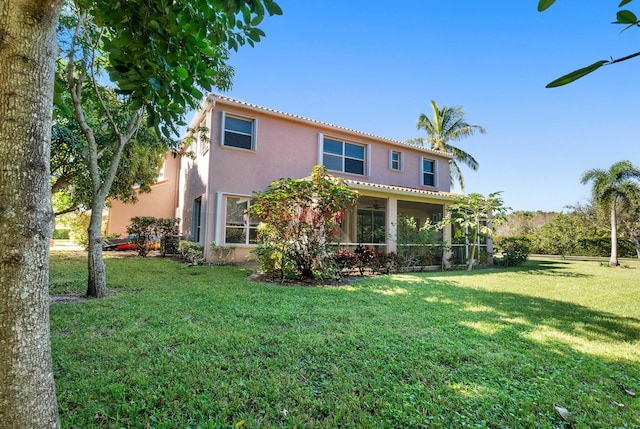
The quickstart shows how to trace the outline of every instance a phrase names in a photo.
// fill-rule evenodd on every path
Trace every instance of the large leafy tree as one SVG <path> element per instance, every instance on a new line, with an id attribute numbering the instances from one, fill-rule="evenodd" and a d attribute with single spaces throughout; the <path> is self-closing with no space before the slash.
<path id="1" fill-rule="evenodd" d="M 568 255 L 572 255 L 578 247 L 581 236 L 581 220 L 579 215 L 571 214 L 557 213 L 552 220 L 546 223 L 532 233 L 533 243 L 534 247 L 548 254 L 559 255 L 564 259 Z"/>
<path id="2" fill-rule="evenodd" d="M 88 233 L 88 280 L 87 295 L 100 298 L 106 294 L 106 270 L 102 255 L 102 239 L 101 230 L 102 210 L 113 185 L 124 152 L 145 126 L 154 128 L 165 138 L 177 135 L 178 127 L 184 125 L 183 114 L 186 109 L 197 107 L 205 90 L 230 88 L 233 71 L 226 63 L 229 50 L 247 42 L 252 45 L 265 34 L 256 27 L 266 13 L 280 13 L 279 7 L 270 0 L 233 1 L 225 2 L 198 1 L 149 2 L 141 0 L 124 2 L 114 9 L 111 2 L 97 0 L 89 3 L 79 1 L 69 5 L 65 12 L 60 39 L 64 49 L 66 69 L 63 86 L 71 97 L 60 96 L 60 107 L 71 111 L 87 143 L 86 156 L 91 187 L 91 215 Z M 90 124 L 88 111 L 96 106 L 104 119 L 103 123 Z M 116 85 L 107 89 L 99 82 L 105 72 Z M 100 136 L 109 136 L 105 141 L 100 141 Z"/>
<path id="3" fill-rule="evenodd" d="M 617 59 L 603 60 L 596 61 L 592 64 L 569 73 L 547 84 L 547 88 L 562 86 L 570 83 L 604 66 L 622 62 L 640 56 L 640 52 L 637 52 Z M 632 27 L 636 27 L 640 26 L 640 21 L 635 13 L 628 9 L 622 9 L 633 0 L 621 0 L 618 6 L 619 9 L 616 14 L 616 20 L 611 23 L 625 26 L 622 31 L 624 31 Z M 538 7 L 538 11 L 544 11 L 554 4 L 556 0 L 539 0 Z"/>
<path id="4" fill-rule="evenodd" d="M 0 154 L 0 349 L 0 414 L 2 421 L 16 428 L 59 428 L 52 367 L 49 326 L 48 259 L 53 217 L 51 202 L 50 169 L 51 112 L 57 54 L 56 28 L 64 0 L 0 0 Z M 215 87 L 227 48 L 258 41 L 263 34 L 257 27 L 265 14 L 282 13 L 273 0 L 180 0 L 151 2 L 138 0 L 115 3 L 104 0 L 89 0 L 80 4 L 85 22 L 93 21 L 101 37 L 106 71 L 122 95 L 129 98 L 135 121 L 141 121 L 143 110 L 149 114 L 149 122 L 167 135 L 179 125 L 185 108 L 195 106 L 203 91 Z M 82 90 L 87 78 L 73 74 L 73 88 Z"/>
<path id="5" fill-rule="evenodd" d="M 450 107 L 446 106 L 440 109 L 435 101 L 431 100 L 432 114 L 431 119 L 424 113 L 419 115 L 417 127 L 426 131 L 427 137 L 414 138 L 407 140 L 408 143 L 418 145 L 432 149 L 453 154 L 453 159 L 450 163 L 451 169 L 450 180 L 451 178 L 451 186 L 458 182 L 461 188 L 464 189 L 464 179 L 459 166 L 458 162 L 465 164 L 474 171 L 478 170 L 479 165 L 475 158 L 465 151 L 450 144 L 450 142 L 460 140 L 472 136 L 476 132 L 485 133 L 485 129 L 481 126 L 468 124 L 464 118 L 465 114 L 462 107 Z"/>
<path id="6" fill-rule="evenodd" d="M 617 238 L 617 216 L 619 207 L 630 207 L 632 202 L 640 193 L 640 186 L 637 181 L 640 180 L 640 169 L 629 161 L 621 161 L 612 165 L 608 170 L 596 169 L 591 169 L 585 172 L 581 177 L 581 184 L 592 183 L 592 191 L 595 202 L 610 213 L 611 237 L 611 252 L 609 265 L 613 267 L 619 265 L 617 253 L 618 242 Z"/>

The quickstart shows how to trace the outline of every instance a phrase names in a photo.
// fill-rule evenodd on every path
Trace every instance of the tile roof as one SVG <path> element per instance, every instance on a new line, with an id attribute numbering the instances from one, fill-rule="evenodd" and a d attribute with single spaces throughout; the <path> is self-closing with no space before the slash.
<path id="1" fill-rule="evenodd" d="M 344 180 L 347 184 L 356 188 L 361 188 L 385 191 L 400 194 L 411 194 L 419 196 L 427 196 L 449 200 L 454 200 L 459 194 L 441 191 L 435 191 L 424 189 L 381 184 L 345 178 Z"/>
<path id="2" fill-rule="evenodd" d="M 206 98 L 212 102 L 219 101 L 237 105 L 254 110 L 283 117 L 326 127 L 336 130 L 345 132 L 381 141 L 395 145 L 402 146 L 429 153 L 432 153 L 449 158 L 453 158 L 452 154 L 418 146 L 401 141 L 388 138 L 348 128 L 321 121 L 273 109 L 242 101 L 226 96 L 220 94 L 210 93 Z"/>

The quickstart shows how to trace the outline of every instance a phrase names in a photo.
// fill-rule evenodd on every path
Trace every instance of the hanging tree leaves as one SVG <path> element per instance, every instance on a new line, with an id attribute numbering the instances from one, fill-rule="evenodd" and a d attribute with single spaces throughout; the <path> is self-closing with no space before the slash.
<path id="1" fill-rule="evenodd" d="M 92 42 L 99 56 L 93 59 L 100 62 L 119 94 L 128 96 L 132 110 L 143 108 L 147 114 L 148 125 L 158 126 L 165 137 L 178 134 L 178 127 L 184 125 L 184 112 L 197 107 L 204 93 L 216 88 L 223 89 L 230 88 L 234 70 L 226 64 L 230 48 L 235 50 L 246 44 L 253 46 L 266 35 L 258 26 L 266 15 L 281 15 L 283 10 L 272 0 L 162 0 L 151 2 L 140 0 L 133 0 L 113 2 L 108 0 L 76 1 L 72 7 L 79 14 L 86 14 L 86 28 L 93 32 Z"/>
<path id="2" fill-rule="evenodd" d="M 546 88 L 550 88 L 562 86 L 568 84 L 585 76 L 597 70 L 603 66 L 622 62 L 640 56 L 640 52 L 635 53 L 618 59 L 604 60 L 599 60 L 588 66 L 578 69 L 560 77 L 546 85 Z M 612 22 L 613 24 L 624 25 L 623 31 L 635 26 L 640 26 L 640 21 L 634 12 L 623 8 L 616 13 L 616 21 Z M 544 11 L 554 4 L 556 0 L 539 0 L 538 7 L 539 12 Z M 632 0 L 622 0 L 617 7 L 621 8 L 632 2 Z"/>

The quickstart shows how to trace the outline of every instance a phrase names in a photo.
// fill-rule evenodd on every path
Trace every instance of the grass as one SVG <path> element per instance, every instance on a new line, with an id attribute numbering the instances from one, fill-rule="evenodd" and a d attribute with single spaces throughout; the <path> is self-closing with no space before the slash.
<path id="1" fill-rule="evenodd" d="M 533 260 L 518 269 L 377 276 L 339 287 L 298 287 L 247 282 L 247 270 L 235 267 L 188 267 L 163 259 L 111 258 L 107 260 L 110 294 L 106 299 L 52 304 L 51 315 L 54 368 L 63 428 L 334 428 L 422 427 L 427 428 L 640 428 L 640 398 L 625 394 L 624 386 L 640 394 L 640 265 L 625 269 L 609 269 L 595 262 Z M 51 292 L 60 293 L 84 291 L 86 279 L 84 259 L 56 252 L 51 261 Z M 555 403 L 569 410 L 573 423 L 565 422 L 554 410 Z"/>

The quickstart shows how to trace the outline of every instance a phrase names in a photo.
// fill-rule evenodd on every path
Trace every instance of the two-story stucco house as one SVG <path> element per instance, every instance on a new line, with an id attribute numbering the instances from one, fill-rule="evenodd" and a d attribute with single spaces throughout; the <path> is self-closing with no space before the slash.
<path id="1" fill-rule="evenodd" d="M 314 164 L 324 165 L 332 175 L 343 177 L 350 187 L 359 191 L 360 197 L 357 206 L 343 219 L 341 244 L 368 244 L 390 252 L 396 251 L 395 232 L 399 213 L 410 216 L 423 223 L 427 219 L 438 222 L 444 214 L 447 204 L 451 202 L 449 168 L 450 154 L 418 147 L 401 142 L 255 105 L 219 95 L 210 95 L 192 120 L 190 130 L 206 126 L 208 139 L 196 134 L 191 150 L 195 157 L 182 157 L 179 170 L 178 205 L 175 216 L 182 218 L 182 231 L 185 236 L 204 245 L 207 250 L 211 242 L 237 245 L 236 258 L 243 259 L 253 247 L 256 240 L 258 220 L 246 215 L 254 191 L 264 191 L 271 182 L 283 177 L 300 178 L 308 176 Z M 445 231 L 445 240 L 451 234 Z"/>

